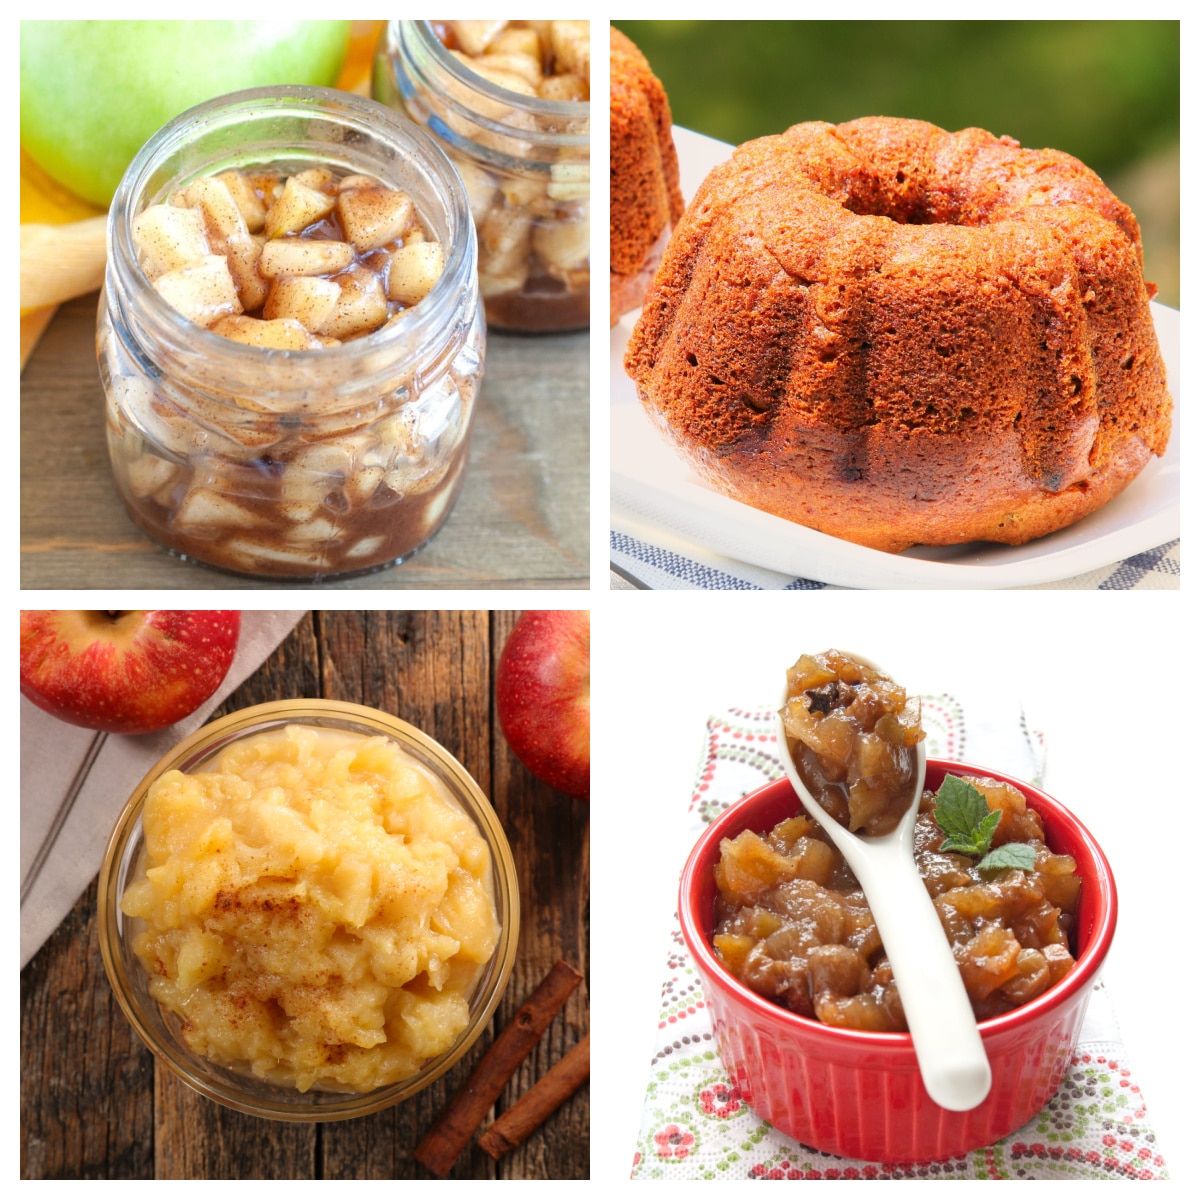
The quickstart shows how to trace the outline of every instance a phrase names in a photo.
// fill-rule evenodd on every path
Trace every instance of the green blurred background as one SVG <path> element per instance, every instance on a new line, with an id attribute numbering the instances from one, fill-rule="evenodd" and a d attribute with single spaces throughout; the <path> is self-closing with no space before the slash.
<path id="1" fill-rule="evenodd" d="M 675 123 L 735 144 L 808 120 L 843 121 L 870 114 L 921 118 L 951 130 L 974 126 L 1015 137 L 1025 146 L 1058 148 L 1084 160 L 1135 212 L 1143 229 L 1147 278 L 1159 283 L 1159 301 L 1179 307 L 1179 23 L 1174 21 L 1119 22 L 1021 21 L 834 21 L 794 22 L 616 21 L 645 54 L 667 90 Z"/>

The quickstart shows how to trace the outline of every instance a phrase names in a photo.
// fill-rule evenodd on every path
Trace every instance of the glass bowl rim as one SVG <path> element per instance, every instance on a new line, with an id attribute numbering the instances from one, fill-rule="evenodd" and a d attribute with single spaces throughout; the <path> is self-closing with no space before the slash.
<path id="1" fill-rule="evenodd" d="M 369 1115 L 415 1095 L 450 1069 L 481 1036 L 504 995 L 516 958 L 520 919 L 516 864 L 500 820 L 477 782 L 443 745 L 415 726 L 383 710 L 346 701 L 294 698 L 244 707 L 202 726 L 165 753 L 136 785 L 114 823 L 98 878 L 97 920 L 100 949 L 107 977 L 120 1007 L 145 1046 L 189 1087 L 219 1104 L 256 1117 L 289 1121 L 333 1121 Z M 287 1097 L 308 1095 L 280 1085 L 278 1101 L 238 1092 L 238 1074 L 218 1064 L 209 1064 L 227 1084 L 215 1086 L 189 1069 L 190 1061 L 200 1057 L 179 1044 L 167 1044 L 144 1014 L 126 979 L 121 951 L 123 940 L 119 925 L 117 877 L 127 846 L 141 834 L 141 817 L 148 789 L 159 776 L 200 752 L 209 755 L 262 728 L 303 722 L 303 718 L 340 718 L 389 737 L 406 750 L 410 743 L 435 760 L 442 778 L 484 838 L 492 855 L 493 885 L 501 928 L 498 944 L 480 982 L 483 1004 L 472 1011 L 469 1023 L 450 1048 L 409 1077 L 365 1093 L 321 1093 L 338 1097 L 325 1104 L 288 1103 Z"/>

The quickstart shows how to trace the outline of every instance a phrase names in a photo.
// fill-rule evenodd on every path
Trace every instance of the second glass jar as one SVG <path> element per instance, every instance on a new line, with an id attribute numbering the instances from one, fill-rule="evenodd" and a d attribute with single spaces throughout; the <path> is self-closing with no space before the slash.
<path id="1" fill-rule="evenodd" d="M 391 21 L 385 30 L 375 64 L 374 93 L 378 100 L 406 112 L 439 140 L 463 178 L 478 233 L 480 289 L 490 327 L 521 332 L 563 331 L 588 327 L 590 266 L 589 239 L 589 104 L 585 101 L 546 100 L 509 91 L 471 71 L 443 46 L 431 21 Z"/>

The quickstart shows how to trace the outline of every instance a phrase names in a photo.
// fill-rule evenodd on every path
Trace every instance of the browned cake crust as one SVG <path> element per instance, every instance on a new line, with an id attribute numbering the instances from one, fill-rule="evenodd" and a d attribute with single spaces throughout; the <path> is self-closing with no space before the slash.
<path id="1" fill-rule="evenodd" d="M 951 134 L 918 120 L 867 118 L 844 124 L 807 123 L 745 145 L 710 175 L 678 223 L 627 350 L 626 367 L 650 416 L 694 469 L 719 490 L 755 507 L 851 541 L 888 551 L 982 540 L 1019 544 L 1074 523 L 1120 492 L 1169 440 L 1171 401 L 1151 319 L 1136 218 L 1084 164 L 1060 151 L 1027 149 L 974 128 Z"/>
<path id="2" fill-rule="evenodd" d="M 628 278 L 644 276 L 647 260 L 660 236 L 683 212 L 677 155 L 671 136 L 671 115 L 664 89 L 638 48 L 620 31 L 612 27 L 610 58 L 611 113 L 610 140 L 610 286 L 614 323 L 621 313 L 640 305 L 645 284 Z M 624 306 L 617 309 L 618 297 Z"/>

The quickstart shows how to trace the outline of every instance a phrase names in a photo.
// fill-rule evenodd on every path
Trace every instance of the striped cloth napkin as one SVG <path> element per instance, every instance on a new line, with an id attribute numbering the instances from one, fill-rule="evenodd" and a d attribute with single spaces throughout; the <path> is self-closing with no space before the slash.
<path id="1" fill-rule="evenodd" d="M 66 724 L 21 697 L 21 967 L 25 966 L 73 907 L 99 869 L 114 823 L 139 780 L 172 747 L 204 723 L 211 712 L 265 661 L 304 615 L 302 611 L 243 613 L 238 649 L 230 671 L 215 694 L 195 713 L 163 731 L 136 737 L 102 733 Z"/>
<path id="2" fill-rule="evenodd" d="M 806 1147 L 776 1130 L 749 1108 L 719 1059 L 702 991 L 676 919 L 664 957 L 665 971 L 654 1050 L 631 1177 L 668 1180 L 697 1179 L 1162 1179 L 1168 1177 L 1135 1075 L 1130 1071 L 1114 1012 L 1101 982 L 1092 993 L 1082 1034 L 1064 1080 L 1045 1108 L 1023 1127 L 994 1145 L 948 1161 L 900 1166 L 843 1159 Z M 1029 727 L 1018 701 L 983 693 L 920 697 L 929 756 L 981 763 L 1040 785 L 1045 762 L 1044 737 Z M 710 719 L 688 811 L 689 845 L 728 805 L 784 772 L 777 754 L 774 709 L 731 709 Z"/>
<path id="3" fill-rule="evenodd" d="M 612 590 L 845 590 L 836 585 L 790 576 L 730 559 L 691 544 L 666 545 L 661 537 L 653 542 L 628 531 L 614 529 L 610 531 L 610 586 Z M 1180 552 L 1178 539 L 1108 566 L 1064 580 L 1012 589 L 1017 590 L 1178 590 L 1180 585 Z"/>

